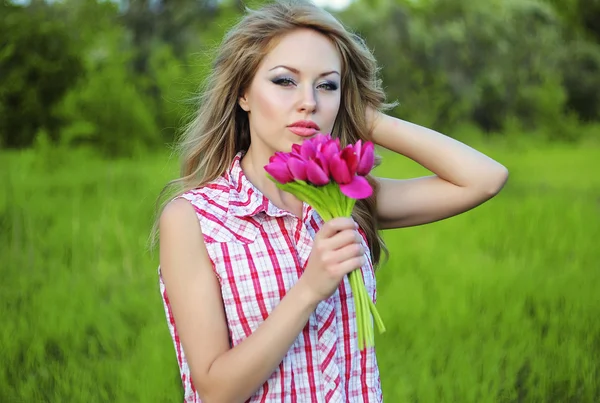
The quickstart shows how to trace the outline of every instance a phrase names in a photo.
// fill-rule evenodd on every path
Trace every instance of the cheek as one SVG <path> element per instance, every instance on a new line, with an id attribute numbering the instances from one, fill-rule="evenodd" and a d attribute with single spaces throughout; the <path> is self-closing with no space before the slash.
<path id="1" fill-rule="evenodd" d="M 328 100 L 322 104 L 322 110 L 323 116 L 330 126 L 332 127 L 336 119 L 340 109 L 341 105 L 341 101 L 339 97 L 337 97 L 334 99 Z"/>
<path id="2" fill-rule="evenodd" d="M 263 118 L 272 119 L 276 119 L 281 113 L 281 111 L 289 100 L 279 91 L 271 91 L 267 90 L 256 91 L 254 103 L 255 104 L 255 108 Z"/>

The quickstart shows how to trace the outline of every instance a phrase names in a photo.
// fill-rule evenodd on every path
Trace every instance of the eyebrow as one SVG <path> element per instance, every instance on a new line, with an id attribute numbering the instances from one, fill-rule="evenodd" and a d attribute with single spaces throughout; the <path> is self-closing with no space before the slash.
<path id="1" fill-rule="evenodd" d="M 301 73 L 296 69 L 288 66 L 282 65 L 278 65 L 268 70 L 271 71 L 277 68 L 284 68 L 297 74 Z M 319 77 L 328 76 L 326 75 L 335 74 L 340 75 L 340 73 L 338 71 L 334 70 L 326 72 L 325 72 L 319 75 Z"/>

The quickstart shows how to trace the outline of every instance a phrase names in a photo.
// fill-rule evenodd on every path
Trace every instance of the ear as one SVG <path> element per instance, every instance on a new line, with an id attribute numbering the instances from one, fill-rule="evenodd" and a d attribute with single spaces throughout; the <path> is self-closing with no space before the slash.
<path id="1" fill-rule="evenodd" d="M 247 95 L 245 94 L 241 94 L 243 95 L 239 97 L 238 102 L 240 106 L 244 111 L 249 112 L 250 110 L 249 104 L 248 102 Z"/>

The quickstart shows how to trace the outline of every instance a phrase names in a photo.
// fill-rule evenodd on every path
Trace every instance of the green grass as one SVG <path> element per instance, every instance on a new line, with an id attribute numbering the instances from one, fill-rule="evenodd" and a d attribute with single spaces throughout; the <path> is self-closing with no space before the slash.
<path id="1" fill-rule="evenodd" d="M 600 195 L 600 148 L 594 147 L 541 146 L 534 148 L 482 148 L 509 168 L 511 174 L 507 186 L 496 198 L 461 216 L 424 226 L 383 233 L 392 254 L 389 263 L 378 271 L 378 307 L 388 331 L 375 337 L 386 402 L 600 402 Z M 145 250 L 155 199 L 163 184 L 177 173 L 177 167 L 164 153 L 130 160 L 104 161 L 84 152 L 69 153 L 48 150 L 0 153 L 0 258 L 3 264 L 0 290 L 3 325 L 0 331 L 0 402 L 182 402 L 178 370 L 159 295 L 156 270 L 158 258 Z M 384 154 L 384 164 L 377 171 L 384 176 L 407 177 L 428 173 L 407 159 Z"/>

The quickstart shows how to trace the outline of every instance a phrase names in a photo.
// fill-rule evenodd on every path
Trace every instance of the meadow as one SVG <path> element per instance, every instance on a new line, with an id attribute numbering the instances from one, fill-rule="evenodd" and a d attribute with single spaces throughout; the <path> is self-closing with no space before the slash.
<path id="1" fill-rule="evenodd" d="M 599 402 L 600 398 L 600 146 L 482 144 L 478 147 L 507 166 L 511 177 L 499 196 L 460 216 L 423 226 L 384 232 L 391 259 L 378 271 L 378 307 L 388 331 L 376 337 L 385 401 L 430 403 L 555 402 Z M 71 151 L 44 147 L 32 150 L 0 152 L 0 256 L 2 272 L 0 307 L 3 319 L 0 335 L 0 403 L 40 402 L 182 402 L 179 373 L 158 290 L 157 273 L 158 253 L 146 249 L 155 200 L 163 185 L 177 174 L 177 162 L 165 152 L 128 159 L 104 160 L 87 151 Z M 401 178 L 428 173 L 409 160 L 383 152 L 384 164 L 377 169 L 379 175 Z"/>

